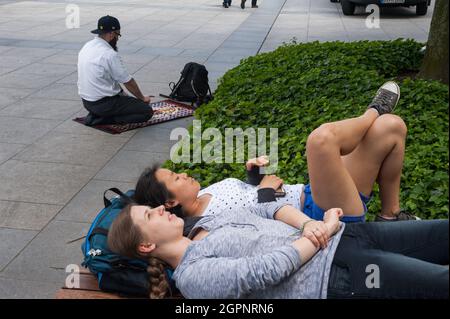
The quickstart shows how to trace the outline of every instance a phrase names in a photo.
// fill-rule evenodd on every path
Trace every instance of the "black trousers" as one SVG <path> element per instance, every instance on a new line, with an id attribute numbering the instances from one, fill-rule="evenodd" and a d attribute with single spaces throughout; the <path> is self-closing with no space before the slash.
<path id="1" fill-rule="evenodd" d="M 119 95 L 110 97 L 106 97 L 94 102 L 87 101 L 83 99 L 82 101 L 84 106 L 90 113 L 88 116 L 85 124 L 89 125 L 108 124 L 116 124 L 139 123 L 148 121 L 153 116 L 153 109 L 147 104 L 140 100 L 130 96 Z"/>
<path id="2" fill-rule="evenodd" d="M 223 3 L 224 4 L 228 4 L 230 7 L 232 2 L 231 0 L 224 0 Z M 257 2 L 257 0 L 252 0 L 252 6 L 256 6 Z"/>
<path id="3" fill-rule="evenodd" d="M 449 298 L 449 224 L 448 220 L 425 220 L 423 221 L 374 222 L 347 224 L 335 254 L 329 278 L 327 298 L 374 298 L 389 299 L 393 298 L 408 299 L 412 298 L 417 299 L 425 298 L 436 299 Z"/>

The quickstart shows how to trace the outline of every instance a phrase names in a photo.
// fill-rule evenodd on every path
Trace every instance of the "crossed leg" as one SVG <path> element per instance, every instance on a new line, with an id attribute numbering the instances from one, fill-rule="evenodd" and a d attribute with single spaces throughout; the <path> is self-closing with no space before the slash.
<path id="1" fill-rule="evenodd" d="M 373 109 L 369 109 L 360 117 L 324 124 L 312 132 L 308 138 L 306 149 L 309 175 L 313 199 L 318 206 L 326 210 L 333 207 L 341 207 L 347 216 L 361 216 L 364 210 L 359 194 L 369 195 L 375 182 L 379 182 L 382 205 L 382 215 L 389 216 L 399 210 L 399 187 L 405 147 L 406 126 L 399 116 L 388 114 L 380 116 Z"/>
<path id="2" fill-rule="evenodd" d="M 380 215 L 387 217 L 394 217 L 396 213 L 400 210 L 400 183 L 403 165 L 407 128 L 405 123 L 400 117 L 390 114 L 385 114 L 376 119 L 360 143 L 352 153 L 341 157 L 345 167 L 352 178 L 359 192 L 369 197 L 376 181 L 379 186 L 382 209 Z"/>

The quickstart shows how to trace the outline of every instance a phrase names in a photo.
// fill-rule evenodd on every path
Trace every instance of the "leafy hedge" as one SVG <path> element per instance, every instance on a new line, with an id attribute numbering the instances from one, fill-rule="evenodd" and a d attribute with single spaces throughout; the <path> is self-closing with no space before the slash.
<path id="1" fill-rule="evenodd" d="M 222 132 L 225 127 L 277 127 L 279 131 L 279 169 L 277 174 L 288 183 L 304 183 L 308 181 L 305 151 L 305 145 L 308 134 L 322 123 L 360 115 L 365 109 L 380 85 L 391 78 L 400 82 L 401 98 L 395 112 L 403 118 L 408 126 L 407 147 L 401 184 L 401 206 L 412 211 L 422 218 L 448 218 L 448 164 L 449 160 L 448 145 L 448 86 L 434 81 L 427 81 L 405 77 L 398 79 L 399 75 L 413 73 L 419 69 L 423 56 L 420 50 L 423 45 L 412 40 L 399 39 L 394 41 L 364 41 L 348 43 L 337 42 L 296 44 L 286 44 L 274 51 L 245 59 L 240 65 L 226 73 L 221 79 L 213 101 L 195 111 L 195 116 L 202 121 L 202 131 L 208 127 L 218 127 Z M 176 171 L 185 171 L 199 179 L 203 187 L 227 177 L 244 178 L 243 164 L 175 164 L 169 161 L 164 165 Z M 381 209 L 376 188 L 375 197 L 369 207 L 369 219 Z"/>

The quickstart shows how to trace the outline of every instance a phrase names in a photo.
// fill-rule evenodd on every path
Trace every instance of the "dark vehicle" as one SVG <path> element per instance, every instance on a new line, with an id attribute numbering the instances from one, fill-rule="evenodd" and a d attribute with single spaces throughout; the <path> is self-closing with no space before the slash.
<path id="1" fill-rule="evenodd" d="M 358 5 L 367 6 L 365 5 L 374 4 L 378 5 L 381 7 L 396 7 L 400 6 L 405 7 L 416 6 L 416 15 L 426 15 L 429 6 L 432 0 L 340 0 L 341 5 L 342 9 L 344 15 L 353 15 L 355 10 L 355 6 Z M 332 2 L 339 2 L 339 0 L 329 0 Z"/>

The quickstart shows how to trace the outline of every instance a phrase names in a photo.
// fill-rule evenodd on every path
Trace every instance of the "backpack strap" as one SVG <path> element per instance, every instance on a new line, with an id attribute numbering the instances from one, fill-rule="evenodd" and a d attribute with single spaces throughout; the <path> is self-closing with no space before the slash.
<path id="1" fill-rule="evenodd" d="M 111 201 L 110 200 L 106 198 L 106 193 L 109 191 L 113 192 L 118 195 L 119 195 L 122 200 L 127 204 L 132 202 L 132 199 L 127 195 L 122 192 L 117 188 L 111 188 L 104 191 L 103 199 L 105 207 L 107 207 L 111 205 Z"/>
<path id="2" fill-rule="evenodd" d="M 173 85 L 173 88 L 169 83 L 169 87 L 171 88 L 170 98 L 176 98 L 178 88 L 179 88 L 182 83 L 185 79 L 183 74 L 177 83 Z M 170 82 L 173 83 L 175 82 Z"/>
<path id="3" fill-rule="evenodd" d="M 193 77 L 190 84 L 192 89 L 194 93 L 197 97 L 198 100 L 200 97 L 200 95 L 195 88 L 194 82 L 194 78 Z"/>
<path id="4" fill-rule="evenodd" d="M 92 230 L 92 231 L 89 235 L 88 240 L 90 240 L 90 239 L 93 235 L 100 234 L 105 236 L 105 238 L 108 234 L 108 230 L 104 228 L 98 227 L 97 227 Z"/>
<path id="5" fill-rule="evenodd" d="M 210 94 L 211 98 L 213 98 L 213 93 L 212 95 L 211 89 L 209 85 L 209 82 L 208 84 L 208 90 Z"/>

